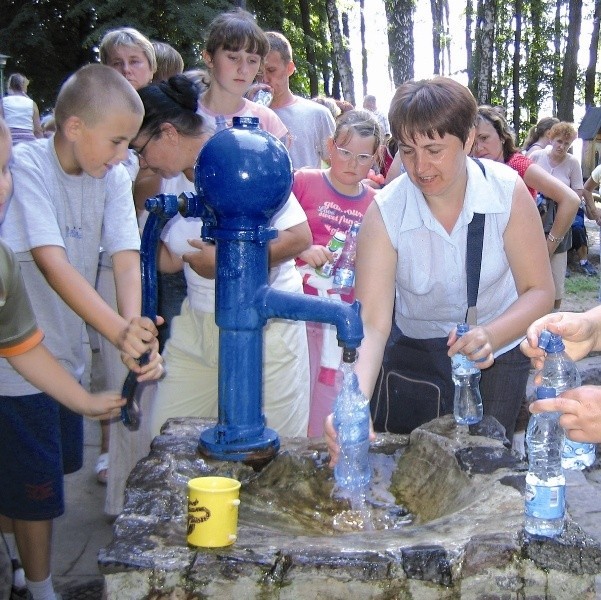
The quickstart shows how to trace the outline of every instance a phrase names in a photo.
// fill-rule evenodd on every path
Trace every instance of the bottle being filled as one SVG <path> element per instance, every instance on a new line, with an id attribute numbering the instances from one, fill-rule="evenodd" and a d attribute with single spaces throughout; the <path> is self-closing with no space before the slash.
<path id="1" fill-rule="evenodd" d="M 473 361 L 463 354 L 457 353 L 451 358 L 452 374 L 452 378 L 455 385 L 454 398 L 454 417 L 457 424 L 464 425 L 469 425 L 477 423 L 482 420 L 483 414 L 483 408 L 479 385 L 481 374 L 480 370 Z M 458 323 L 456 331 L 457 337 L 461 337 L 469 331 L 469 325 L 466 323 Z"/>
<path id="2" fill-rule="evenodd" d="M 338 491 L 343 495 L 353 499 L 365 494 L 371 479 L 371 472 L 368 453 L 369 449 L 370 404 L 368 399 L 359 388 L 358 381 L 352 366 L 353 359 L 349 360 L 344 353 L 342 366 L 343 376 L 342 388 L 335 401 L 333 425 L 337 432 L 340 449 L 339 459 L 334 469 L 334 475 Z"/>
<path id="3" fill-rule="evenodd" d="M 544 330 L 539 337 L 538 347 L 547 351 L 541 375 L 541 386 L 554 387 L 558 395 L 567 390 L 581 386 L 581 377 L 575 362 L 566 354 L 564 344 L 560 335 Z M 595 460 L 596 449 L 595 444 L 575 442 L 566 437 L 562 452 L 562 465 L 564 469 L 579 470 L 592 465 Z"/>
<path id="4" fill-rule="evenodd" d="M 550 537 L 558 536 L 563 530 L 565 518 L 565 478 L 563 473 L 561 456 L 565 433 L 559 423 L 560 412 L 546 412 L 531 415 L 527 428 L 526 439 L 529 467 L 526 479 L 525 508 L 525 528 L 528 533 Z M 537 387 L 537 399 L 556 397 L 556 389 L 549 387 Z"/>
<path id="5" fill-rule="evenodd" d="M 333 283 L 334 289 L 342 293 L 349 293 L 354 286 L 355 274 L 355 261 L 356 255 L 357 235 L 360 227 L 360 223 L 353 223 L 347 233 L 345 243 L 335 269 Z"/>
<path id="6" fill-rule="evenodd" d="M 346 238 L 346 234 L 343 232 L 336 232 L 328 244 L 327 248 L 333 255 L 332 260 L 325 263 L 320 267 L 315 270 L 317 274 L 323 277 L 331 277 L 342 252 Z"/>

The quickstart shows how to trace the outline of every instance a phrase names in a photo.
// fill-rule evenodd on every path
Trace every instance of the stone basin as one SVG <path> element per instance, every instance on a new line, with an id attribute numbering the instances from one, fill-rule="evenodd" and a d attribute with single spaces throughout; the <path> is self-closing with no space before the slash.
<path id="1" fill-rule="evenodd" d="M 523 530 L 524 484 L 526 465 L 513 457 L 495 419 L 486 418 L 479 426 L 459 429 L 449 415 L 414 430 L 410 435 L 379 435 L 371 450 L 375 491 L 369 496 L 374 508 L 374 530 L 354 530 L 338 525 L 340 515 L 348 513 L 349 504 L 332 496 L 334 483 L 324 442 L 305 438 L 281 439 L 281 453 L 260 471 L 245 464 L 204 459 L 197 451 L 199 432 L 215 423 L 200 419 L 172 419 L 153 442 L 151 454 L 137 465 L 127 483 L 125 509 L 115 522 L 113 542 L 98 555 L 109 600 L 168 599 L 326 599 L 533 598 L 594 598 L 595 576 L 601 572 L 601 548 L 569 518 L 563 535 L 555 540 L 528 536 Z M 242 481 L 238 539 L 234 545 L 219 549 L 196 549 L 186 546 L 187 479 L 204 475 L 222 475 Z"/>

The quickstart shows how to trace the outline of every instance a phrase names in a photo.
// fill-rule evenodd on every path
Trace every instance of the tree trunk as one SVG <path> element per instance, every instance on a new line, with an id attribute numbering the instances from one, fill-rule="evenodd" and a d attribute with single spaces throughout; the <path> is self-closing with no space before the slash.
<path id="1" fill-rule="evenodd" d="M 554 51 L 553 70 L 553 92 L 552 96 L 553 108 L 553 114 L 557 114 L 557 100 L 559 97 L 561 86 L 561 62 L 562 38 L 561 33 L 562 29 L 561 14 L 561 10 L 564 0 L 556 0 L 556 5 L 554 27 Z"/>
<path id="2" fill-rule="evenodd" d="M 306 55 L 309 84 L 310 96 L 314 97 L 319 95 L 319 81 L 317 71 L 317 61 L 314 49 L 314 43 L 313 34 L 311 26 L 311 15 L 310 11 L 309 0 L 299 0 L 299 7 L 303 32 L 304 46 Z"/>
<path id="3" fill-rule="evenodd" d="M 513 99 L 513 128 L 517 133 L 520 129 L 521 123 L 520 115 L 521 111 L 520 78 L 520 62 L 522 38 L 522 16 L 523 4 L 522 0 L 515 0 L 514 14 L 515 16 L 515 31 L 514 38 L 513 61 L 512 85 Z"/>
<path id="4" fill-rule="evenodd" d="M 414 37 L 413 33 L 415 4 L 414 0 L 385 0 L 385 7 L 388 25 L 388 35 L 390 62 L 392 70 L 394 86 L 398 86 L 403 82 L 414 78 Z"/>
<path id="5" fill-rule="evenodd" d="M 574 97 L 578 72 L 578 59 L 579 41 L 581 29 L 582 15 L 582 0 L 569 0 L 569 14 L 566 49 L 563 62 L 563 72 L 561 76 L 561 85 L 559 98 L 557 115 L 559 119 L 564 121 L 573 122 L 574 118 Z"/>
<path id="6" fill-rule="evenodd" d="M 433 61 L 433 73 L 437 75 L 441 74 L 441 63 L 440 59 L 442 43 L 441 42 L 443 25 L 442 23 L 441 4 L 440 0 L 431 0 L 430 3 L 431 8 L 432 24 Z"/>
<path id="7" fill-rule="evenodd" d="M 336 4 L 336 0 L 326 0 L 326 8 L 334 56 L 333 63 L 336 67 L 334 81 L 335 85 L 337 83 L 336 70 L 337 70 L 342 92 L 344 99 L 354 104 L 354 89 L 352 72 L 348 52 L 345 48 L 343 36 L 340 27 L 338 10 Z"/>
<path id="8" fill-rule="evenodd" d="M 600 32 L 601 10 L 601 0 L 595 0 L 593 26 L 589 48 L 589 60 L 585 75 L 585 92 L 584 96 L 585 104 L 587 108 L 595 105 L 596 72 L 596 68 L 598 57 L 598 52 Z"/>
<path id="9" fill-rule="evenodd" d="M 360 12 L 360 31 L 361 45 L 362 67 L 362 84 L 363 98 L 368 94 L 368 70 L 367 51 L 365 41 L 365 23 L 364 4 L 364 0 L 359 0 Z"/>
<path id="10" fill-rule="evenodd" d="M 490 104 L 491 98 L 492 77 L 494 57 L 495 26 L 496 12 L 496 0 L 479 0 L 478 5 L 476 31 L 475 74 L 474 87 L 473 91 L 477 101 L 480 104 Z"/>
<path id="11" fill-rule="evenodd" d="M 541 84 L 544 79 L 544 72 L 543 65 L 548 63 L 548 41 L 545 34 L 547 20 L 545 13 L 544 0 L 530 0 L 530 26 L 527 38 L 525 55 L 526 59 L 523 64 L 524 80 L 525 89 L 523 93 L 523 105 L 528 109 L 528 123 L 533 126 L 538 120 L 538 115 L 543 96 L 543 88 Z"/>
<path id="12" fill-rule="evenodd" d="M 432 23 L 433 54 L 434 66 L 433 70 L 434 74 L 439 74 L 444 75 L 450 73 L 451 57 L 450 59 L 449 28 L 449 11 L 448 0 L 430 0 Z"/>
<path id="13" fill-rule="evenodd" d="M 450 13 L 448 0 L 441 0 L 442 6 L 443 30 L 444 34 L 443 43 L 443 47 L 441 57 L 441 63 L 442 73 L 450 74 L 452 71 L 451 51 L 450 38 L 449 15 Z M 446 57 L 446 65 L 445 62 L 445 55 Z"/>
<path id="14" fill-rule="evenodd" d="M 473 61 L 473 44 L 472 39 L 473 17 L 473 4 L 472 0 L 466 0 L 466 24 L 465 33 L 466 55 L 466 59 L 468 82 L 468 87 L 473 90 L 474 80 Z"/>

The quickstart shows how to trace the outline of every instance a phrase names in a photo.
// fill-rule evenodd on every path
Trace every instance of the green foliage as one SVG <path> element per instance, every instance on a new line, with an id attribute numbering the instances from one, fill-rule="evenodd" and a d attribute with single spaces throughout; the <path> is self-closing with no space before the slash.
<path id="1" fill-rule="evenodd" d="M 5 73 L 22 72 L 31 80 L 29 91 L 36 99 L 41 109 L 52 106 L 57 92 L 65 77 L 79 66 L 93 60 L 93 56 L 80 41 L 92 31 L 96 16 L 89 10 L 77 10 L 79 3 L 66 0 L 55 1 L 43 0 L 36 2 L 23 2 L 19 0 L 5 0 L 3 8 L 0 12 L 0 51 L 10 56 Z"/>
<path id="2" fill-rule="evenodd" d="M 301 20 L 298 2 L 294 0 L 285 0 L 282 4 L 285 9 L 285 16 L 282 25 L 278 30 L 282 32 L 291 43 L 296 70 L 290 79 L 290 87 L 293 93 L 306 97 L 310 97 L 309 70 L 312 65 L 308 64 L 305 48 L 306 43 L 311 45 L 315 53 L 317 62 L 314 66 L 318 74 L 331 70 L 330 56 L 331 46 L 329 39 L 324 0 L 311 1 L 311 35 L 306 35 L 300 24 Z M 320 94 L 324 91 L 323 75 L 320 79 Z"/>
<path id="3" fill-rule="evenodd" d="M 120 0 L 105 0 L 101 3 L 96 3 L 97 25 L 93 32 L 83 41 L 86 46 L 96 45 L 108 30 L 124 26 L 130 26 L 139 30 L 150 39 L 165 41 L 176 47 L 183 57 L 186 68 L 193 68 L 200 65 L 205 28 L 216 15 L 232 8 L 232 3 L 225 0 L 206 0 L 202 3 L 195 0 L 157 0 L 150 2 L 139 0 L 129 0 L 126 4 Z M 93 0 L 86 0 L 93 4 Z"/>

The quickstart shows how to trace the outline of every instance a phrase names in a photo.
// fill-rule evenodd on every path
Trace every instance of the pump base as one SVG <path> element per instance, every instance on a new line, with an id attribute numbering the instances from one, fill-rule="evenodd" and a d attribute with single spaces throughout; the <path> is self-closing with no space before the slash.
<path id="1" fill-rule="evenodd" d="M 242 440 L 227 443 L 216 441 L 217 435 L 217 427 L 212 427 L 201 432 L 199 442 L 198 449 L 200 453 L 209 458 L 228 461 L 240 461 L 252 463 L 258 461 L 268 461 L 276 455 L 280 446 L 279 438 L 277 432 L 268 428 L 264 428 L 263 433 L 259 436 L 252 439 Z"/>

